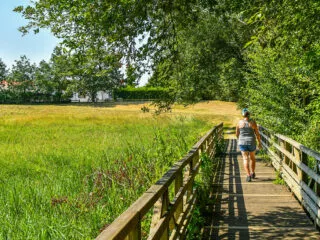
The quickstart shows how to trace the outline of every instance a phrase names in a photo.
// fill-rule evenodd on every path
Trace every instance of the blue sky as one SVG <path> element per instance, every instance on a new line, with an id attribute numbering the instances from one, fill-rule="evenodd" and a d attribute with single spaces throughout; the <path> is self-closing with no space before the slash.
<path id="1" fill-rule="evenodd" d="M 18 27 L 24 26 L 27 22 L 20 14 L 12 11 L 16 6 L 23 5 L 27 5 L 31 2 L 28 0 L 0 0 L 0 57 L 7 66 L 10 69 L 14 61 L 20 59 L 20 56 L 25 55 L 30 59 L 31 63 L 35 63 L 37 64 L 42 60 L 49 60 L 52 52 L 54 48 L 58 43 L 58 39 L 53 36 L 48 30 L 42 29 L 39 34 L 30 33 L 22 37 L 22 33 L 18 31 Z"/>
<path id="2" fill-rule="evenodd" d="M 27 24 L 27 21 L 19 13 L 13 12 L 14 8 L 21 5 L 26 6 L 30 4 L 30 0 L 0 0 L 0 57 L 7 67 L 11 68 L 15 60 L 19 60 L 21 55 L 26 55 L 30 62 L 38 65 L 41 60 L 49 60 L 54 48 L 60 41 L 52 35 L 48 29 L 41 29 L 39 34 L 35 34 L 31 31 L 28 35 L 22 36 L 22 33 L 18 31 L 18 28 Z M 146 73 L 140 81 L 140 85 L 144 85 L 149 77 Z"/>

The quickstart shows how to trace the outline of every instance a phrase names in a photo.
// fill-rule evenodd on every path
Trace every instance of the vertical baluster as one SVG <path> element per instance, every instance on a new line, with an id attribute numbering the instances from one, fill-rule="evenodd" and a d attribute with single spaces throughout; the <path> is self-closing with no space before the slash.
<path id="1" fill-rule="evenodd" d="M 183 175 L 182 171 L 179 171 L 176 176 L 175 183 L 175 194 L 177 194 L 183 185 Z M 177 208 L 174 214 L 175 219 L 176 223 L 177 221 L 182 213 L 183 213 L 183 199 L 178 203 Z M 179 231 L 179 229 L 176 230 Z"/>
<path id="2" fill-rule="evenodd" d="M 163 199 L 161 212 L 161 216 L 162 218 L 164 214 L 168 211 L 169 203 L 169 194 L 168 190 L 166 191 L 165 191 L 163 195 Z M 168 240 L 169 238 L 169 227 L 167 227 L 162 234 L 160 240 Z"/>
<path id="3" fill-rule="evenodd" d="M 131 231 L 125 239 L 128 240 L 140 240 L 141 238 L 141 222 L 139 221 L 136 227 L 132 230 Z"/>
<path id="4" fill-rule="evenodd" d="M 297 148 L 295 147 L 293 147 L 293 151 L 295 158 L 297 161 L 301 161 L 306 165 L 308 165 L 307 160 L 307 155 Z M 304 183 L 308 184 L 308 175 L 300 169 L 299 168 L 297 169 L 298 173 L 298 177 L 299 181 L 303 181 Z"/>
<path id="5" fill-rule="evenodd" d="M 315 190 L 316 195 L 319 197 L 320 197 L 320 185 L 317 181 L 316 183 Z M 320 173 L 319 164 L 320 163 L 316 162 L 316 169 L 315 170 L 318 176 Z"/>
<path id="6" fill-rule="evenodd" d="M 297 173 L 297 170 L 295 165 L 284 153 L 284 159 L 286 163 L 289 167 L 291 169 L 296 173 Z M 292 153 L 292 149 L 293 147 L 289 143 L 285 141 L 284 144 L 284 149 L 291 153 Z"/>
<path id="7" fill-rule="evenodd" d="M 277 149 L 276 152 L 279 158 L 281 159 L 279 165 L 280 163 L 279 167 L 279 171 L 282 172 L 282 166 L 285 164 L 287 164 L 284 157 L 283 156 L 282 152 Z M 277 137 L 276 136 L 279 146 L 280 144 L 281 148 L 284 148 L 284 141 L 281 139 Z"/>
<path id="8" fill-rule="evenodd" d="M 159 221 L 164 215 L 167 212 L 169 204 L 169 194 L 168 190 L 164 192 L 161 198 L 156 202 L 154 206 L 152 220 L 150 230 L 151 233 L 155 227 L 156 227 Z M 167 227 L 164 232 L 162 234 L 160 239 L 162 240 L 166 240 L 169 239 L 169 230 Z"/>

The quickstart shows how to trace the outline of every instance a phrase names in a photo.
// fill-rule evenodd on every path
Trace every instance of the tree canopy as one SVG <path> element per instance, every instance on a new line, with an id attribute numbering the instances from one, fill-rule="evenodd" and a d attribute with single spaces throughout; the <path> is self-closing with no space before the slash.
<path id="1" fill-rule="evenodd" d="M 84 56 L 89 52 L 97 56 L 108 54 L 116 56 L 127 64 L 130 82 L 134 83 L 131 77 L 148 71 L 153 74 L 148 85 L 173 88 L 172 98 L 179 101 L 189 102 L 212 98 L 226 100 L 238 101 L 240 106 L 248 106 L 258 121 L 274 130 L 291 136 L 315 148 L 320 149 L 320 103 L 319 92 L 320 88 L 319 77 L 320 55 L 319 29 L 320 21 L 320 2 L 316 0 L 295 1 L 287 0 L 253 0 L 218 0 L 214 1 L 204 0 L 164 0 L 160 1 L 150 0 L 97 1 L 85 0 L 39 0 L 27 7 L 17 7 L 15 11 L 20 12 L 30 22 L 19 29 L 24 33 L 31 30 L 38 32 L 40 28 L 49 28 L 54 35 L 63 39 L 62 46 L 67 51 Z"/>

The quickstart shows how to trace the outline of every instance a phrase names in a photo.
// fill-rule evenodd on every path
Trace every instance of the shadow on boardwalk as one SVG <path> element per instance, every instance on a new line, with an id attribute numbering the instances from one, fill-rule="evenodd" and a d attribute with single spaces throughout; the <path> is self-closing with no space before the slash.
<path id="1" fill-rule="evenodd" d="M 242 164 L 240 153 L 237 149 L 237 143 L 235 139 L 227 139 L 225 153 L 219 160 L 212 185 L 212 191 L 210 194 L 210 203 L 206 207 L 206 211 L 204 214 L 205 222 L 205 226 L 202 230 L 200 239 L 320 239 L 319 232 L 313 227 L 311 222 L 305 213 L 290 192 L 284 186 L 272 184 L 275 178 L 275 174 L 273 168 L 267 165 L 263 159 L 257 158 L 257 178 L 249 183 L 245 182 L 245 175 Z"/>

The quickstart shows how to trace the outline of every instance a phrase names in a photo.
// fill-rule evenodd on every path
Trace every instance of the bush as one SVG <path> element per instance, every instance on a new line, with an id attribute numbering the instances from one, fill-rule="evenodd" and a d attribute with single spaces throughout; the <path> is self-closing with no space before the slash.
<path id="1" fill-rule="evenodd" d="M 127 88 L 122 88 L 114 90 L 114 98 L 131 99 L 129 100 L 138 99 L 152 100 L 157 99 L 164 99 L 169 98 L 169 90 L 165 88 L 161 88 L 143 87 L 136 88 L 130 87 L 125 87 Z"/>

